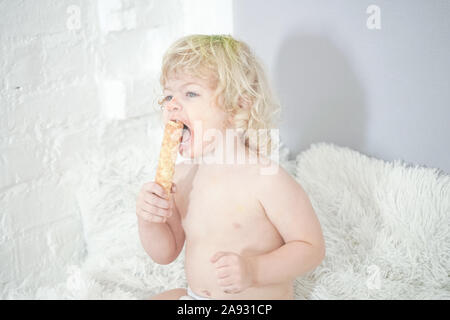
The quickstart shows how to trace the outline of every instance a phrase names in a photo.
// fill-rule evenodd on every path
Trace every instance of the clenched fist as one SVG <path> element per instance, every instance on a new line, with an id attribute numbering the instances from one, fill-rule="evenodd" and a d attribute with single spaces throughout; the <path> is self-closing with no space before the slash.
<path id="1" fill-rule="evenodd" d="M 212 256 L 210 260 L 215 266 L 216 270 L 217 283 L 222 288 L 225 293 L 238 293 L 252 286 L 254 281 L 254 273 L 249 259 L 233 252 L 218 252 Z"/>

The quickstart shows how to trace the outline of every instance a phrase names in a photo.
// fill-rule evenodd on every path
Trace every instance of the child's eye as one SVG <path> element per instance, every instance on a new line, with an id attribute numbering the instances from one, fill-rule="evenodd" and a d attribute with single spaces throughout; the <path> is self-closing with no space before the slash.
<path id="1" fill-rule="evenodd" d="M 173 97 L 169 95 L 169 96 L 164 97 L 163 101 L 170 101 L 172 98 Z"/>
<path id="2" fill-rule="evenodd" d="M 186 95 L 190 97 L 194 97 L 199 95 L 193 92 L 187 92 Z"/>

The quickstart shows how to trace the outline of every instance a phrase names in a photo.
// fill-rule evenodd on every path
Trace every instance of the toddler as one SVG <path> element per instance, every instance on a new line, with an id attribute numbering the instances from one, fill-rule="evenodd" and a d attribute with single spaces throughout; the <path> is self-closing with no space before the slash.
<path id="1" fill-rule="evenodd" d="M 294 299 L 293 283 L 296 278 L 312 270 L 320 264 L 326 252 L 321 227 L 307 195 L 299 183 L 272 159 L 274 140 L 271 133 L 279 106 L 272 94 L 261 63 L 246 44 L 227 35 L 190 35 L 180 39 L 170 46 L 164 55 L 160 80 L 164 95 L 161 102 L 164 124 L 171 120 L 180 121 L 185 125 L 179 151 L 184 160 L 176 165 L 170 197 L 162 187 L 154 182 L 145 183 L 138 194 L 136 208 L 141 244 L 155 263 L 169 264 L 177 258 L 185 245 L 185 270 L 188 287 L 174 289 L 155 295 L 153 299 Z"/>

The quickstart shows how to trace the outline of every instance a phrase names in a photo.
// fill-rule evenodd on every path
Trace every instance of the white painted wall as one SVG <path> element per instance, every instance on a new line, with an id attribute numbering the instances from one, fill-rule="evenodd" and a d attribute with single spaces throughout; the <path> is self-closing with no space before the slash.
<path id="1" fill-rule="evenodd" d="M 94 159 L 123 155 L 136 147 L 147 151 L 150 146 L 159 146 L 162 128 L 160 124 L 159 108 L 156 104 L 159 92 L 159 70 L 163 51 L 176 39 L 188 33 L 232 33 L 231 1 L 191 1 L 171 0 L 161 1 L 127 0 L 62 0 L 18 1 L 0 0 L 0 141 L 0 287 L 15 286 L 28 281 L 37 286 L 58 281 L 64 277 L 64 266 L 76 264 L 87 255 L 86 232 L 83 228 L 83 220 L 89 216 L 87 200 L 76 198 L 77 191 L 82 190 L 84 181 L 90 178 L 87 168 Z M 209 10 L 193 11 L 189 6 L 202 7 Z M 135 206 L 129 202 L 126 207 Z"/>
<path id="2" fill-rule="evenodd" d="M 324 141 L 350 147 L 366 154 L 389 161 L 399 159 L 415 164 L 441 169 L 450 174 L 450 17 L 450 2 L 446 0 L 415 1 L 407 0 L 348 0 L 344 1 L 322 0 L 264 0 L 234 1 L 234 36 L 247 42 L 265 62 L 283 107 L 280 137 L 292 151 L 293 155 L 308 148 L 311 143 Z M 380 7 L 381 29 L 367 29 L 369 15 L 366 11 L 371 4 Z"/>

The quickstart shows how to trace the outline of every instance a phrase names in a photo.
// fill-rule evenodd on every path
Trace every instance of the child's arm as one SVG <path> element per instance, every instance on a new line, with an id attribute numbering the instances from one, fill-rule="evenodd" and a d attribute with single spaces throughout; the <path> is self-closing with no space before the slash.
<path id="1" fill-rule="evenodd" d="M 258 198 L 265 210 L 267 216 L 285 241 L 283 246 L 271 252 L 251 257 L 249 261 L 252 271 L 253 285 L 258 286 L 279 283 L 294 279 L 312 270 L 320 264 L 325 255 L 325 244 L 320 224 L 307 195 L 299 183 L 295 180 L 280 166 L 278 172 L 273 175 L 261 175 L 258 193 Z"/>
<path id="2" fill-rule="evenodd" d="M 173 178 L 175 183 L 172 186 L 173 191 L 171 199 L 169 201 L 170 205 L 170 209 L 158 209 L 160 214 L 172 214 L 169 216 L 159 217 L 151 216 L 142 210 L 149 210 L 149 203 L 157 206 L 161 206 L 162 202 L 155 197 L 148 194 L 149 191 L 157 192 L 161 197 L 165 190 L 159 185 L 152 182 L 144 185 L 138 198 L 137 205 L 138 229 L 140 239 L 144 249 L 155 262 L 161 264 L 168 264 L 174 261 L 180 253 L 184 245 L 185 240 L 185 236 L 181 221 L 181 217 L 173 195 L 182 191 L 175 188 L 178 181 L 179 174 L 183 166 L 177 165 L 175 174 Z M 184 197 L 181 193 L 178 197 Z"/>
<path id="3" fill-rule="evenodd" d="M 185 239 L 184 231 L 181 224 L 181 218 L 176 205 L 172 211 L 172 215 L 167 218 L 166 222 L 158 223 L 147 221 L 138 215 L 138 230 L 141 243 L 144 249 L 154 262 L 161 264 L 169 264 L 177 258 L 183 248 Z"/>
<path id="4" fill-rule="evenodd" d="M 166 222 L 171 211 L 169 208 L 169 203 L 164 197 L 163 192 L 165 192 L 161 186 L 154 182 L 149 182 L 144 184 L 138 196 L 136 203 L 136 210 L 139 236 L 142 246 L 147 253 L 156 263 L 163 264 L 168 264 L 176 249 L 176 244 L 174 236 L 169 226 Z"/>
<path id="5" fill-rule="evenodd" d="M 147 254 L 151 257 L 153 261 L 159 264 L 168 264 L 173 261 L 172 257 L 176 249 L 176 243 L 171 230 L 167 223 L 158 223 L 147 221 L 138 216 L 138 227 L 139 237 L 142 245 Z"/>

